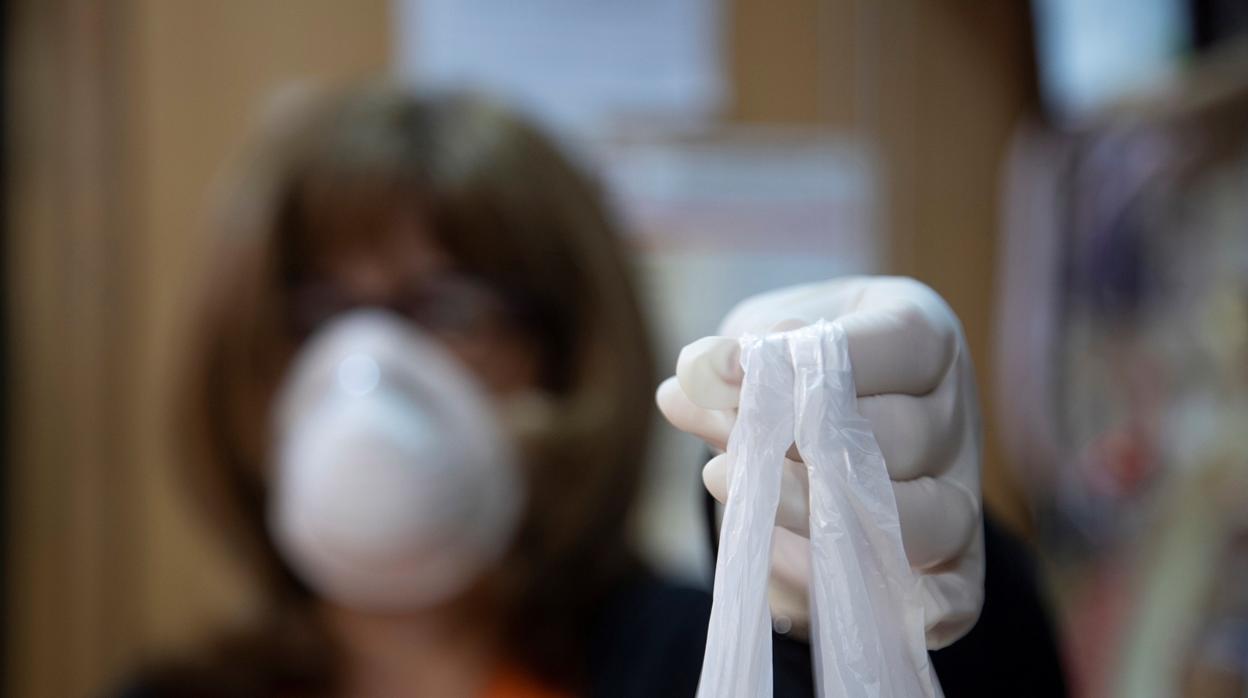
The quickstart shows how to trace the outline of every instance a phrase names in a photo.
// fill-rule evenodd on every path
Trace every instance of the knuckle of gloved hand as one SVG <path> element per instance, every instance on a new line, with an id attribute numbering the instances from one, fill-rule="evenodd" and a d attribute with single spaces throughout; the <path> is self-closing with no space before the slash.
<path id="1" fill-rule="evenodd" d="M 870 423 L 882 452 L 890 478 L 895 481 L 913 480 L 926 474 L 928 470 L 938 467 L 934 445 L 931 420 L 924 410 L 920 402 L 908 396 L 872 396 L 860 399 L 860 410 Z"/>
<path id="2" fill-rule="evenodd" d="M 947 339 L 956 341 L 958 334 L 959 323 L 956 314 L 947 300 L 931 287 L 915 279 L 904 277 L 899 280 L 900 286 L 897 295 L 910 303 L 917 308 L 928 323 L 934 327 L 939 328 Z"/>
<path id="3" fill-rule="evenodd" d="M 886 445 L 881 443 L 881 450 L 885 453 L 887 469 L 891 480 L 904 481 L 913 480 L 930 474 L 939 467 L 932 455 L 931 441 L 925 436 L 917 431 L 910 434 L 896 437 L 900 443 Z"/>
<path id="4" fill-rule="evenodd" d="M 964 505 L 952 507 L 950 531 L 951 557 L 961 556 L 966 550 L 974 536 L 976 530 L 980 523 L 979 507 L 977 501 L 964 501 Z"/>
<path id="5" fill-rule="evenodd" d="M 942 556 L 946 563 L 961 559 L 970 547 L 982 523 L 981 509 L 978 499 L 961 487 L 951 483 L 943 483 L 950 491 L 944 510 L 944 523 L 945 549 Z"/>
<path id="6" fill-rule="evenodd" d="M 953 317 L 954 315 L 951 308 L 945 299 L 932 287 L 916 279 L 909 277 L 896 277 L 896 294 L 913 302 L 917 305 L 929 309 L 934 315 Z"/>
<path id="7" fill-rule="evenodd" d="M 956 330 L 948 323 L 942 322 L 924 305 L 912 299 L 899 302 L 894 312 L 894 317 L 900 332 L 899 340 L 912 348 L 911 359 L 914 363 L 913 370 L 923 378 L 924 382 L 934 388 L 939 384 L 954 363 L 958 352 L 958 336 Z"/>
<path id="8" fill-rule="evenodd" d="M 925 434 L 927 440 L 925 454 L 932 466 L 929 471 L 934 474 L 942 474 L 950 468 L 964 440 L 965 416 L 958 393 L 956 383 L 946 380 L 933 395 L 923 398 L 927 423 Z"/>
<path id="9" fill-rule="evenodd" d="M 940 433 L 938 457 L 949 466 L 957 457 L 958 453 L 966 447 L 968 440 L 974 438 L 967 428 L 968 418 L 966 410 L 960 402 L 955 400 L 951 400 L 941 403 L 939 421 L 936 430 Z"/>
<path id="10" fill-rule="evenodd" d="M 937 650 L 949 646 L 962 637 L 968 632 L 978 619 L 980 613 L 981 605 L 971 606 L 962 605 L 945 607 L 937 611 L 928 610 L 932 617 L 926 628 L 928 650 Z"/>
<path id="11" fill-rule="evenodd" d="M 961 556 L 967 549 L 979 524 L 979 512 L 977 502 L 970 500 L 963 489 L 951 483 L 928 476 L 912 481 L 895 483 L 894 488 L 903 528 L 909 538 L 907 550 L 911 563 L 915 568 L 930 571 L 939 569 Z"/>

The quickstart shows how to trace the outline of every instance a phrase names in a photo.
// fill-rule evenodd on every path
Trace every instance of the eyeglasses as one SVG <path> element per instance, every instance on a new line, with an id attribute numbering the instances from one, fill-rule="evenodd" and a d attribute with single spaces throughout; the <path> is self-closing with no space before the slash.
<path id="1" fill-rule="evenodd" d="M 342 284 L 319 280 L 298 284 L 292 296 L 294 329 L 302 337 L 308 336 L 329 319 L 341 313 L 364 307 L 385 308 L 436 334 L 481 335 L 503 329 L 515 329 L 524 325 L 525 306 L 515 294 L 508 294 L 498 290 L 482 280 L 455 272 L 444 272 L 413 279 L 409 285 L 385 297 L 365 297 L 346 288 Z"/>

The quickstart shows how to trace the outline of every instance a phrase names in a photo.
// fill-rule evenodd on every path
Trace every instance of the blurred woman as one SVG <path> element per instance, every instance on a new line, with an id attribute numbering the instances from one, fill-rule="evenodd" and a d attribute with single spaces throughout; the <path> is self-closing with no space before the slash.
<path id="1" fill-rule="evenodd" d="M 309 100 L 265 128 L 226 193 L 216 253 L 192 332 L 182 401 L 189 481 L 214 523 L 246 562 L 261 602 L 259 618 L 192 657 L 166 660 L 143 671 L 124 692 L 130 696 L 692 696 L 696 691 L 710 609 L 709 594 L 665 583 L 648 573 L 626 541 L 626 524 L 637 490 L 655 384 L 649 341 L 618 234 L 596 187 L 531 126 L 485 101 L 457 94 L 420 96 L 389 86 L 371 86 Z M 914 395 L 876 398 L 908 407 L 874 426 L 883 450 L 924 476 L 894 483 L 910 561 L 933 587 L 928 618 L 928 648 L 950 647 L 933 655 L 942 684 L 1023 695 L 1054 695 L 1052 649 L 1031 586 L 981 613 L 985 558 L 990 568 L 1001 536 L 982 527 L 978 489 L 979 417 L 970 364 L 957 318 L 931 290 L 913 282 L 861 278 L 769 297 L 742 308 L 764 330 L 779 318 L 846 317 L 858 385 Z M 812 695 L 810 649 L 797 633 L 775 635 L 775 696 Z M 718 445 L 731 425 L 668 381 L 658 397 L 672 422 Z M 805 598 L 805 581 L 777 567 L 772 578 L 794 598 Z M 723 497 L 723 477 L 708 466 L 708 489 Z"/>
<path id="2" fill-rule="evenodd" d="M 268 126 L 227 195 L 215 265 L 208 279 L 194 337 L 184 404 L 194 490 L 248 562 L 264 599 L 265 616 L 254 630 L 227 640 L 200 661 L 155 671 L 144 683 L 147 694 L 296 695 L 478 695 L 529 686 L 528 696 L 584 690 L 613 660 L 605 648 L 641 618 L 612 615 L 611 596 L 646 582 L 625 539 L 625 521 L 636 491 L 655 385 L 650 345 L 618 238 L 595 188 L 531 127 L 488 103 L 458 94 L 418 97 L 396 88 L 373 86 L 314 101 Z M 320 595 L 271 536 L 275 396 L 301 346 L 332 318 L 361 307 L 385 308 L 440 344 L 492 397 L 518 450 L 524 505 L 505 554 L 459 595 L 433 606 L 380 614 Z M 695 683 L 704 626 L 672 624 L 675 631 L 655 638 L 654 656 L 686 668 L 666 677 L 673 689 Z M 689 591 L 693 612 L 706 601 Z"/>

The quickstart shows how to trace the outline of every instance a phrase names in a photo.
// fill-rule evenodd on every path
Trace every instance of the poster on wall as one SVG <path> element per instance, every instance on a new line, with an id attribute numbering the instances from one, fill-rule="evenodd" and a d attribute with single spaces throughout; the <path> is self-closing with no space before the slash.
<path id="1" fill-rule="evenodd" d="M 627 0 L 525 0 L 395 0 L 397 67 L 400 76 L 427 85 L 477 89 L 498 95 L 564 132 L 590 135 L 629 120 L 692 124 L 715 117 L 726 100 L 721 51 L 720 0 Z"/>

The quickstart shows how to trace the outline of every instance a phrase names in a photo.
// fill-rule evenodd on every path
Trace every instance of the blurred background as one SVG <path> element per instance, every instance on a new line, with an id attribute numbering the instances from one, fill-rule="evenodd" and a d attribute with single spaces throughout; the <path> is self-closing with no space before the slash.
<path id="1" fill-rule="evenodd" d="M 4 416 L 3 488 L 3 690 L 14 696 L 90 696 L 156 649 L 189 643 L 249 606 L 245 588 L 205 522 L 190 516 L 168 465 L 174 451 L 165 421 L 177 329 L 206 243 L 202 221 L 217 177 L 250 128 L 288 89 L 388 74 L 413 84 L 470 86 L 494 93 L 536 117 L 605 182 L 628 227 L 665 374 L 681 345 L 710 332 L 733 303 L 763 289 L 850 273 L 910 274 L 936 288 L 960 314 L 975 358 L 986 414 L 985 496 L 989 509 L 1035 546 L 1074 688 L 1082 696 L 1248 696 L 1248 50 L 1248 5 L 1237 0 L 629 0 L 218 0 L 6 0 L 3 5 Z M 653 564 L 696 583 L 706 583 L 709 560 L 700 508 L 700 444 L 660 428 L 636 533 Z"/>

